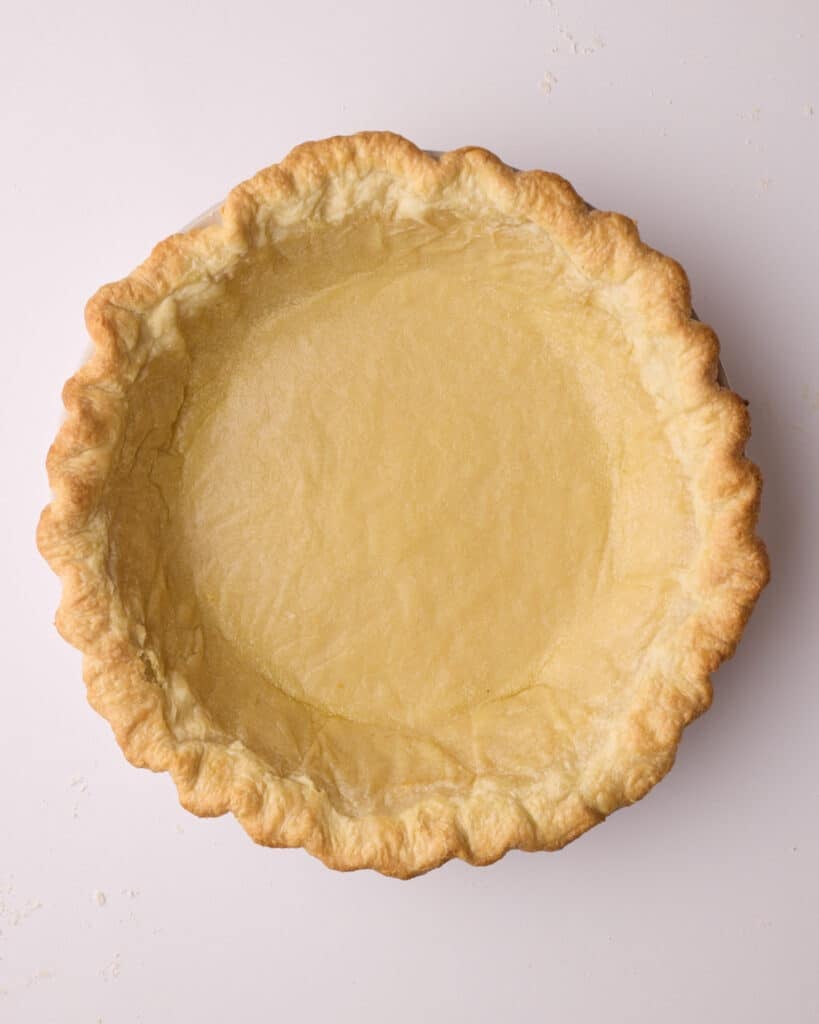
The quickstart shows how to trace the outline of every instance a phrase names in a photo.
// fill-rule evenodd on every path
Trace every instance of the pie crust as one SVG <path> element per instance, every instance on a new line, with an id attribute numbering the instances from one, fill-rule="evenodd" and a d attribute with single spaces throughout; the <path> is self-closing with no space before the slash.
<path id="1" fill-rule="evenodd" d="M 754 533 L 762 480 L 743 452 L 751 428 L 745 402 L 717 382 L 718 342 L 710 328 L 692 318 L 688 281 L 678 264 L 643 245 L 631 219 L 593 210 L 558 175 L 514 171 L 483 149 L 467 148 L 434 159 L 394 133 L 365 133 L 306 144 L 229 193 L 219 223 L 169 237 L 130 276 L 99 290 L 85 310 L 95 352 L 63 389 L 67 416 L 47 459 L 54 496 L 39 522 L 38 546 L 64 584 L 56 626 L 81 651 L 90 703 L 107 719 L 130 762 L 172 774 L 184 807 L 201 816 L 232 812 L 255 841 L 272 846 L 302 846 L 332 867 L 411 877 L 454 857 L 486 865 L 510 849 L 557 849 L 646 792 L 670 769 L 683 728 L 711 702 L 710 674 L 732 653 L 769 571 L 765 549 Z"/>

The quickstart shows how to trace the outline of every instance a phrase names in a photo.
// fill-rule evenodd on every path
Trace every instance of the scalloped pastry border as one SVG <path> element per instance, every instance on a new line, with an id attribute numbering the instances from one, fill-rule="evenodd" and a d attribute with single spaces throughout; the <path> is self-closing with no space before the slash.
<path id="1" fill-rule="evenodd" d="M 410 878 L 457 856 L 477 866 L 494 862 L 510 849 L 559 849 L 617 808 L 641 798 L 671 768 L 683 727 L 711 703 L 710 675 L 733 651 L 769 572 L 764 544 L 754 535 L 761 488 L 760 472 L 743 456 L 751 425 L 744 401 L 717 383 L 718 343 L 712 329 L 692 319 L 688 280 L 680 266 L 641 243 L 635 223 L 619 214 L 595 212 L 556 174 L 514 171 L 485 149 L 465 148 L 433 158 L 397 134 L 374 132 L 307 143 L 233 190 L 222 207 L 222 223 L 177 234 L 160 243 L 145 262 L 124 280 L 102 287 L 86 306 L 86 321 L 95 352 L 62 391 L 67 416 L 46 460 L 54 499 L 41 515 L 37 546 L 64 584 L 56 624 L 63 637 L 84 653 L 83 672 L 91 705 L 108 720 L 124 753 L 133 764 L 172 774 L 183 806 L 201 817 L 232 812 L 255 841 L 274 847 L 302 847 L 335 869 L 371 868 L 392 876 Z M 239 742 L 177 738 L 168 722 L 165 691 L 152 672 L 145 652 L 133 641 L 106 565 L 107 535 L 100 505 L 122 428 L 129 384 L 140 370 L 140 324 L 164 298 L 219 271 L 265 241 L 272 226 L 298 202 L 318 209 L 329 183 L 359 181 L 375 171 L 400 178 L 420 202 L 448 191 L 542 225 L 582 272 L 604 286 L 621 286 L 645 328 L 661 335 L 673 357 L 685 408 L 706 407 L 712 428 L 694 487 L 709 516 L 698 576 L 702 600 L 681 641 L 677 683 L 652 689 L 634 710 L 614 758 L 594 772 L 594 784 L 556 796 L 532 788 L 512 799 L 483 778 L 459 798 L 429 798 L 395 816 L 346 817 L 306 778 L 280 779 Z"/>

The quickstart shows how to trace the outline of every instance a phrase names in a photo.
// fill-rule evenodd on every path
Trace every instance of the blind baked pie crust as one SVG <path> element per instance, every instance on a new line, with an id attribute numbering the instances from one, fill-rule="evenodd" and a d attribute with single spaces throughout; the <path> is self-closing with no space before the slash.
<path id="1" fill-rule="evenodd" d="M 556 849 L 650 789 L 672 765 L 681 730 L 711 702 L 710 674 L 732 653 L 769 570 L 755 531 L 761 476 L 743 454 L 750 428 L 745 402 L 717 383 L 718 344 L 712 329 L 692 319 L 688 281 L 678 264 L 643 245 L 632 220 L 592 210 L 554 173 L 513 171 L 485 150 L 468 148 L 435 159 L 393 133 L 365 133 L 306 144 L 229 193 L 218 224 L 171 236 L 128 278 L 100 289 L 85 310 L 95 352 L 63 390 L 68 415 L 47 458 L 54 498 L 41 517 L 37 543 L 64 584 L 57 627 L 83 654 L 88 695 L 133 764 L 172 773 L 183 805 L 198 815 L 234 814 L 257 843 L 304 847 L 332 867 L 411 877 L 455 856 L 484 865 L 511 849 Z"/>

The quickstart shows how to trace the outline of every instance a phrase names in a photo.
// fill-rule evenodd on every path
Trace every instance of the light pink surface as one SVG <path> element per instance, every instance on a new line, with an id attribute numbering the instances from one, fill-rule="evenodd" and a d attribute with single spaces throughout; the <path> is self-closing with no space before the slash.
<path id="1" fill-rule="evenodd" d="M 0 592 L 5 690 L 0 758 L 4 822 L 0 868 L 0 1019 L 18 1024 L 193 1021 L 504 1021 L 810 1021 L 819 1019 L 819 543 L 819 292 L 817 288 L 819 125 L 819 10 L 814 3 L 498 2 L 235 3 L 222 6 L 163 3 L 67 5 L 53 1 L 6 10 L 0 48 L 2 353 L 0 533 Z M 368 874 L 336 875 L 301 853 L 255 848 L 231 819 L 201 822 L 179 809 L 172 783 L 126 765 L 105 723 L 86 706 L 78 657 L 50 626 L 59 588 L 33 547 L 35 519 L 48 497 L 42 462 L 60 417 L 58 391 L 85 349 L 82 304 L 102 281 L 127 273 L 157 239 L 196 215 L 234 184 L 305 138 L 389 126 L 430 147 L 482 143 L 518 167 L 548 167 L 565 174 L 591 203 L 635 215 L 646 240 L 679 258 L 691 273 L 698 312 L 719 329 L 729 380 L 751 403 L 755 428 L 751 450 L 767 477 L 761 529 L 771 549 L 774 576 L 735 659 L 718 673 L 714 708 L 687 732 L 674 772 L 648 797 L 555 856 L 514 854 L 484 871 L 455 863 L 407 885 Z"/>

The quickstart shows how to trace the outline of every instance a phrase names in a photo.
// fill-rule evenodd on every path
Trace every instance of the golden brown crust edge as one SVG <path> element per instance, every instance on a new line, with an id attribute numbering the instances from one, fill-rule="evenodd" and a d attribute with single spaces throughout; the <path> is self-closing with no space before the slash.
<path id="1" fill-rule="evenodd" d="M 133 764 L 171 773 L 184 806 L 202 817 L 232 812 L 255 841 L 270 846 L 302 846 L 334 869 L 369 868 L 400 878 L 414 877 L 456 856 L 476 865 L 492 863 L 510 849 L 559 849 L 617 808 L 641 798 L 671 767 L 683 728 L 711 702 L 710 674 L 732 653 L 769 572 L 766 550 L 755 532 L 761 489 L 760 471 L 743 456 L 751 425 L 744 402 L 716 382 L 718 343 L 712 330 L 692 319 L 688 281 L 680 266 L 641 243 L 634 223 L 621 215 L 592 211 L 561 177 L 543 172 L 515 172 L 487 151 L 468 147 L 435 160 L 392 133 L 365 133 L 299 145 L 286 159 L 233 189 L 222 209 L 223 224 L 175 235 L 158 245 L 147 260 L 123 281 L 102 287 L 86 306 L 86 321 L 95 349 L 85 366 L 65 384 L 63 395 L 67 416 L 46 460 L 54 499 L 41 516 L 37 534 L 38 548 L 62 580 L 63 590 L 56 621 L 62 636 L 84 653 L 84 675 L 91 704 L 110 722 L 120 747 Z M 168 723 L 164 693 L 145 654 L 132 637 L 107 570 L 106 526 L 99 506 L 120 439 L 128 388 L 150 355 L 142 338 L 143 318 L 165 298 L 261 243 L 275 212 L 296 199 L 310 205 L 328 181 L 352 168 L 361 179 L 374 170 L 404 180 L 422 198 L 457 189 L 499 210 L 541 223 L 583 273 L 620 290 L 624 309 L 633 303 L 642 324 L 674 341 L 682 401 L 701 415 L 710 453 L 693 485 L 701 499 L 706 535 L 698 577 L 708 598 L 688 626 L 686 650 L 673 684 L 661 680 L 633 712 L 617 778 L 594 778 L 556 802 L 535 791 L 513 800 L 479 784 L 459 801 L 430 798 L 395 817 L 346 818 L 307 779 L 279 779 L 241 745 L 176 737 Z"/>

